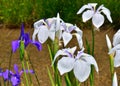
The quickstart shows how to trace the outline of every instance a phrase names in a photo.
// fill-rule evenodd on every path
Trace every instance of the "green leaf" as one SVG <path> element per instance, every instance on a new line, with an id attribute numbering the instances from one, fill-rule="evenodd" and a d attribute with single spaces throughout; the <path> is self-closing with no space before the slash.
<path id="1" fill-rule="evenodd" d="M 20 54 L 20 60 L 22 61 L 24 57 L 24 47 L 25 49 L 24 42 L 22 41 L 20 41 L 20 46 L 19 50 Z"/>
<path id="2" fill-rule="evenodd" d="M 55 86 L 54 79 L 53 81 L 52 75 L 48 67 L 47 68 L 48 73 L 51 83 L 52 86 Z"/>

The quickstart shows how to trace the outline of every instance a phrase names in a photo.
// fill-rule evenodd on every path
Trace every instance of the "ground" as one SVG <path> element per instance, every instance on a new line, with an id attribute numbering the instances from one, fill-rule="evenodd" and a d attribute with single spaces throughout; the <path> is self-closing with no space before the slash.
<path id="1" fill-rule="evenodd" d="M 111 82 L 110 73 L 109 66 L 110 68 L 109 62 L 108 49 L 106 43 L 105 35 L 108 34 L 111 39 L 111 42 L 113 36 L 116 31 L 111 27 L 107 26 L 108 27 L 104 27 L 100 28 L 100 31 L 95 31 L 95 58 L 98 64 L 99 69 L 99 73 L 96 73 L 95 71 L 95 86 L 111 86 Z M 50 83 L 47 71 L 47 67 L 51 68 L 51 64 L 49 56 L 48 49 L 46 44 L 43 44 L 43 46 L 42 51 L 36 51 L 38 50 L 34 47 L 36 46 L 29 45 L 27 48 L 27 50 L 29 54 L 34 67 L 38 77 L 39 81 L 41 85 L 39 86 L 51 86 L 51 83 Z M 18 39 L 20 31 L 20 28 L 11 29 L 3 27 L 0 27 L 0 61 L 1 65 L 0 67 L 4 69 L 8 68 L 9 64 L 9 60 L 11 53 L 11 42 L 14 40 Z M 12 54 L 12 62 L 11 69 L 12 69 L 14 64 L 18 64 L 21 70 L 21 62 L 19 60 L 19 54 L 18 50 L 17 52 Z M 83 30 L 83 34 L 84 46 L 85 44 L 85 39 L 86 37 L 88 41 L 91 42 L 91 32 L 90 28 L 86 28 L 88 29 L 81 29 Z M 25 32 L 29 32 L 31 36 L 33 32 L 33 28 L 25 29 Z M 77 39 L 73 39 L 71 43 L 70 41 L 70 46 L 77 45 L 77 43 L 73 41 Z M 120 80 L 120 68 L 118 68 L 116 69 L 118 77 Z M 35 80 L 34 76 L 33 79 Z M 37 83 L 36 85 L 33 86 L 37 86 Z M 85 85 L 83 84 L 82 84 L 83 86 Z"/>

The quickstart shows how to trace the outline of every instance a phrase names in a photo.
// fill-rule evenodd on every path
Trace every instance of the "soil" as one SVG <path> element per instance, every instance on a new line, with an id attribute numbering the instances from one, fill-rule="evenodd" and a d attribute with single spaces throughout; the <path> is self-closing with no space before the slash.
<path id="1" fill-rule="evenodd" d="M 94 56 L 98 64 L 99 68 L 99 73 L 96 73 L 95 71 L 95 86 L 111 86 L 110 67 L 109 62 L 108 49 L 106 43 L 105 35 L 108 34 L 112 42 L 112 38 L 115 32 L 116 32 L 112 27 L 106 26 L 101 28 L 100 31 L 95 31 L 95 56 Z M 51 64 L 49 55 L 47 45 L 46 43 L 42 45 L 42 51 L 38 51 L 35 46 L 29 45 L 27 48 L 27 50 L 30 56 L 30 58 L 37 74 L 38 80 L 39 78 L 40 86 L 51 86 L 51 84 L 48 75 L 47 70 L 47 66 L 50 70 L 51 68 Z M 20 29 L 18 28 L 12 29 L 8 28 L 0 27 L 0 65 L 1 63 L 0 67 L 4 70 L 8 68 L 9 66 L 9 60 L 11 53 L 11 42 L 14 40 L 18 39 L 20 31 Z M 19 59 L 19 52 L 17 49 L 16 53 L 13 53 L 12 56 L 12 62 L 11 69 L 13 69 L 13 65 L 16 64 L 18 64 L 20 70 L 21 68 L 21 63 Z M 88 41 L 91 42 L 91 32 L 90 28 L 86 28 L 88 29 L 81 29 L 83 30 L 83 34 L 84 46 L 85 44 L 85 39 L 86 37 Z M 34 28 L 28 28 L 30 29 L 25 29 L 25 32 L 29 32 L 32 37 L 33 29 Z M 114 70 L 117 71 L 118 79 L 120 82 L 120 68 L 118 68 Z M 77 45 L 77 43 L 73 41 L 77 39 L 73 39 L 69 44 L 71 46 Z M 35 82 L 34 86 L 38 86 Z M 35 78 L 33 75 L 33 80 L 35 80 Z M 84 83 L 81 85 L 84 86 Z"/>

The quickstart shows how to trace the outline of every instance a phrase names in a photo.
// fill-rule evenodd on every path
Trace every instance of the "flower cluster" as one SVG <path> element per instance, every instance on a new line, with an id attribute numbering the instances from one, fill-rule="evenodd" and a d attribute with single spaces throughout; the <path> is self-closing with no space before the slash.
<path id="1" fill-rule="evenodd" d="M 5 82 L 6 81 L 10 81 L 12 85 L 13 86 L 19 86 L 19 85 L 21 81 L 21 76 L 23 72 L 24 72 L 28 73 L 28 70 L 22 70 L 20 72 L 18 71 L 18 67 L 15 63 L 14 65 L 14 69 L 15 73 L 7 69 L 5 72 L 1 72 L 3 71 L 1 69 L 0 76 L 2 76 Z M 33 75 L 34 71 L 33 70 L 29 70 L 29 73 L 32 73 Z"/>
<path id="2" fill-rule="evenodd" d="M 60 40 L 63 39 L 64 46 L 65 46 L 69 43 L 72 38 L 73 35 L 75 35 L 78 41 L 80 48 L 82 48 L 82 32 L 78 27 L 73 25 L 74 24 L 66 23 L 59 17 L 59 14 L 57 14 L 57 17 L 50 18 L 46 19 L 42 19 L 34 23 L 34 27 L 33 40 L 35 40 L 36 36 L 37 35 L 39 42 L 44 43 L 49 37 L 53 42 L 55 39 L 56 38 Z"/>

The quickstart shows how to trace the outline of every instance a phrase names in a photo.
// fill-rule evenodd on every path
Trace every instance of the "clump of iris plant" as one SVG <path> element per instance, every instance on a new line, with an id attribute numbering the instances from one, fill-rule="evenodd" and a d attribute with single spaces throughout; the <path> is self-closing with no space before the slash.
<path id="1" fill-rule="evenodd" d="M 2 71 L 0 72 L 0 76 L 3 77 L 4 81 L 6 82 L 7 81 L 11 82 L 12 86 L 19 86 L 21 82 L 21 76 L 23 72 L 29 73 L 33 74 L 35 72 L 33 70 L 27 71 L 29 70 L 21 70 L 20 73 L 18 67 L 15 63 L 14 65 L 14 71 L 16 72 L 12 72 L 12 71 L 7 69 L 6 71 Z"/>

